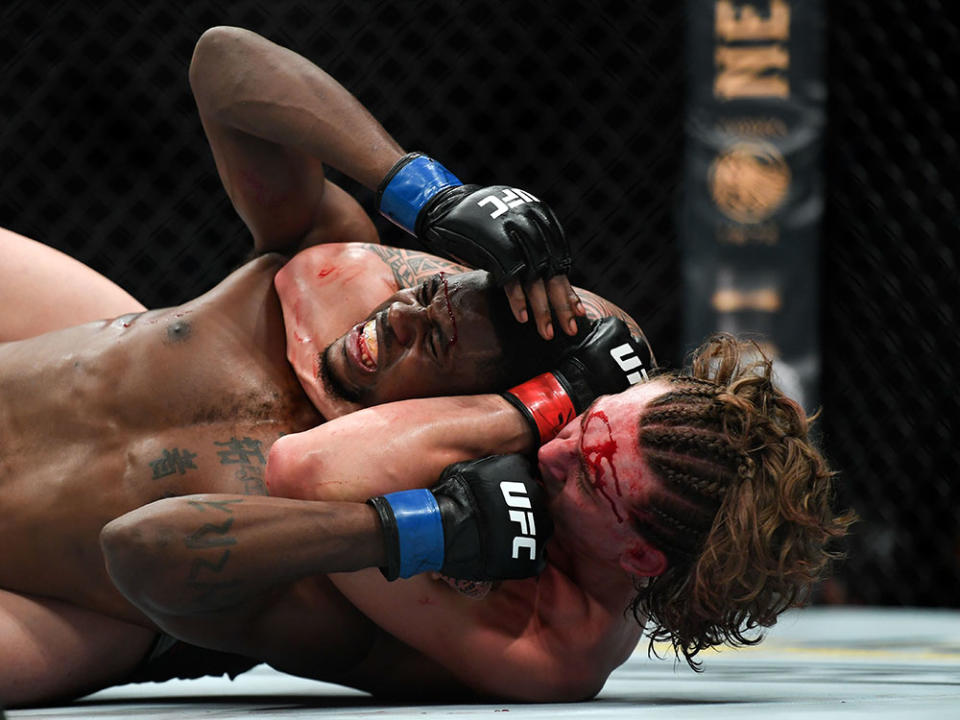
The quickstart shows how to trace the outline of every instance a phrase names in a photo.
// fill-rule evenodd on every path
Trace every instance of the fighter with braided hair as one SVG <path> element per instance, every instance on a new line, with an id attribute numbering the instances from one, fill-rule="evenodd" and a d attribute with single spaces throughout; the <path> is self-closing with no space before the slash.
<path id="1" fill-rule="evenodd" d="M 233 669 L 264 662 L 287 672 L 406 698 L 489 697 L 555 701 L 591 698 L 634 650 L 646 625 L 690 660 L 712 644 L 754 642 L 749 633 L 807 594 L 851 518 L 831 511 L 832 475 L 808 438 L 808 420 L 771 382 L 769 361 L 751 362 L 732 338 L 717 338 L 698 352 L 688 373 L 652 375 L 649 350 L 616 318 L 586 320 L 567 279 L 564 244 L 528 256 L 515 253 L 517 238 L 562 239 L 541 201 L 512 187 L 463 185 L 421 155 L 406 155 L 344 90 L 306 60 L 244 30 L 210 30 L 198 44 L 191 75 L 224 184 L 261 251 L 328 241 L 289 258 L 264 255 L 191 304 L 148 312 L 116 288 L 110 296 L 130 314 L 33 337 L 15 326 L 20 312 L 6 314 L 17 340 L 0 346 L 3 540 L 12 548 L 0 578 L 0 634 L 11 658 L 0 677 L 5 702 L 22 704 L 67 696 L 119 681 L 212 672 L 208 657 L 188 668 L 167 639 L 227 655 Z M 371 243 L 372 225 L 354 201 L 324 179 L 321 159 L 357 170 L 355 179 L 379 190 L 380 210 L 450 258 L 489 263 L 488 276 L 439 274 L 406 288 L 384 263 L 399 256 Z M 515 344 L 499 332 L 517 330 L 527 313 L 536 333 L 558 353 L 551 370 L 494 395 L 516 379 L 480 377 Z M 499 582 L 468 594 L 449 579 Z M 44 306 L 31 302 L 29 328 L 39 333 Z M 32 276 L 6 267 L 4 290 Z M 493 296 L 514 319 L 494 324 Z M 318 127 L 335 132 L 296 148 Z M 404 250 L 407 265 L 428 261 Z"/>
<path id="2" fill-rule="evenodd" d="M 642 508 L 635 511 L 642 533 L 666 554 L 666 569 L 642 586 L 630 606 L 635 616 L 648 625 L 651 651 L 656 640 L 667 641 L 694 666 L 696 653 L 719 644 L 750 645 L 761 639 L 748 631 L 773 625 L 781 612 L 804 601 L 834 555 L 826 544 L 843 535 L 853 518 L 851 514 L 834 515 L 831 509 L 834 476 L 808 436 L 811 421 L 797 403 L 780 392 L 772 382 L 772 365 L 755 344 L 740 343 L 728 335 L 717 335 L 698 349 L 689 373 L 669 377 L 669 390 L 646 404 L 640 416 L 636 444 L 657 482 Z"/>
<path id="3" fill-rule="evenodd" d="M 843 535 L 854 517 L 833 510 L 834 476 L 810 437 L 810 418 L 773 384 L 771 363 L 754 344 L 718 334 L 696 351 L 687 370 L 655 374 L 622 392 L 599 397 L 556 432 L 537 420 L 554 415 L 567 401 L 538 399 L 525 411 L 520 407 L 532 394 L 523 388 L 501 398 L 520 413 L 491 415 L 449 400 L 409 401 L 366 410 L 338 421 L 339 454 L 305 434 L 280 439 L 271 458 L 271 491 L 310 500 L 357 499 L 429 484 L 434 446 L 446 436 L 448 423 L 470 421 L 475 433 L 528 431 L 520 453 L 537 452 L 536 476 L 541 480 L 553 530 L 537 580 L 505 580 L 478 601 L 453 592 L 428 571 L 390 585 L 378 572 L 358 572 L 332 577 L 340 592 L 385 630 L 450 670 L 465 687 L 484 693 L 542 700 L 579 699 L 597 693 L 611 671 L 627 659 L 646 629 L 650 642 L 668 641 L 696 670 L 700 651 L 721 644 L 752 645 L 786 608 L 802 604 L 835 555 L 830 543 Z M 324 480 L 339 475 L 338 461 L 354 432 L 358 449 L 371 416 L 401 417 L 412 429 L 399 428 L 393 441 L 416 453 L 417 464 L 405 464 L 393 479 L 362 469 L 348 499 L 342 485 Z M 454 464 L 443 474 L 503 482 L 529 476 L 508 455 Z M 381 458 L 364 445 L 368 461 L 376 467 Z"/>

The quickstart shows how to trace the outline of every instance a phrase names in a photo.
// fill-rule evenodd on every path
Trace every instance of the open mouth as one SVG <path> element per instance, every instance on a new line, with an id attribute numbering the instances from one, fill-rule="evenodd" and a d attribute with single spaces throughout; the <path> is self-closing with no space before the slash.
<path id="1" fill-rule="evenodd" d="M 365 323 L 355 331 L 356 343 L 356 357 L 361 367 L 371 372 L 376 371 L 378 364 L 378 342 L 375 319 L 371 319 Z"/>

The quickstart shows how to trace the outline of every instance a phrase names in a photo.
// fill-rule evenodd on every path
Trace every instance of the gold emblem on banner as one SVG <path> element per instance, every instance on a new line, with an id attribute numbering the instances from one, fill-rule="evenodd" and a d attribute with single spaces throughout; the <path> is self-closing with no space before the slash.
<path id="1" fill-rule="evenodd" d="M 718 209 L 730 219 L 746 224 L 758 223 L 771 216 L 780 206 L 786 197 L 789 189 L 791 178 L 789 167 L 779 150 L 772 144 L 761 141 L 738 142 L 723 150 L 714 160 L 709 168 L 708 183 L 711 196 Z"/>

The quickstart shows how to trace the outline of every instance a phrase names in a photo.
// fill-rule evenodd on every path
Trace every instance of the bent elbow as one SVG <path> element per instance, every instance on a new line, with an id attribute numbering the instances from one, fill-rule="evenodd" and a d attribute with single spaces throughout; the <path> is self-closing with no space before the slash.
<path id="1" fill-rule="evenodd" d="M 107 573 L 114 584 L 133 604 L 139 604 L 133 596 L 142 588 L 140 581 L 144 573 L 144 552 L 142 532 L 127 516 L 122 516 L 107 523 L 101 530 L 99 539 Z"/>
<path id="2" fill-rule="evenodd" d="M 223 87 L 223 77 L 230 65 L 230 56 L 236 53 L 238 47 L 243 44 L 245 37 L 250 32 L 240 28 L 228 26 L 214 26 L 203 32 L 196 42 L 188 72 L 189 81 L 198 106 L 203 110 L 216 105 L 218 93 Z"/>
<path id="3" fill-rule="evenodd" d="M 169 604 L 170 583 L 158 554 L 168 540 L 144 530 L 139 512 L 133 511 L 106 524 L 101 530 L 99 539 L 106 570 L 114 585 L 128 601 L 149 615 L 157 610 L 166 608 Z"/>
<path id="4" fill-rule="evenodd" d="M 309 476 L 303 451 L 299 446 L 295 435 L 288 435 L 277 440 L 270 449 L 264 474 L 264 480 L 268 495 L 276 497 L 282 497 L 294 499 L 314 499 L 305 479 Z"/>

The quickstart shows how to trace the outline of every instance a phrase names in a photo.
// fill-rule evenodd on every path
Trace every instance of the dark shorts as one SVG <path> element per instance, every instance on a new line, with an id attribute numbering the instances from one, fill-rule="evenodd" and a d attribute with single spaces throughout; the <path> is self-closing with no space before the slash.
<path id="1" fill-rule="evenodd" d="M 140 665 L 126 681 L 135 683 L 150 682 L 161 682 L 171 679 L 191 679 L 208 676 L 220 676 L 227 674 L 232 681 L 239 675 L 257 665 L 260 661 L 236 654 L 216 651 L 187 644 L 165 634 L 161 633 Z"/>

